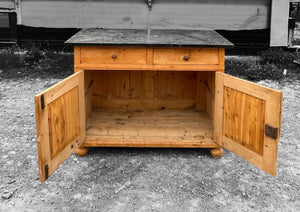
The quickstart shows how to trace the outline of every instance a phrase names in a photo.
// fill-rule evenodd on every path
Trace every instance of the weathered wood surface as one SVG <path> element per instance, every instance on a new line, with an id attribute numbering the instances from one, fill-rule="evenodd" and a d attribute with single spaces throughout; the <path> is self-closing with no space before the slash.
<path id="1" fill-rule="evenodd" d="M 72 152 L 84 142 L 85 136 L 85 126 L 84 81 L 84 71 L 75 74 L 69 77 L 57 84 L 35 96 L 36 121 L 37 129 L 38 150 L 39 162 L 39 173 L 40 181 L 44 181 L 70 156 Z M 45 107 L 42 107 L 42 102 L 44 102 Z M 41 100 L 43 97 L 44 101 Z"/>
<path id="2" fill-rule="evenodd" d="M 197 47 L 218 47 L 222 48 L 229 47 L 233 47 L 232 43 L 216 32 L 212 30 L 172 30 L 142 29 L 107 29 L 91 28 L 87 28 L 80 31 L 73 36 L 65 42 L 66 44 L 79 45 L 107 45 L 128 46 L 132 45 L 139 46 L 157 46 L 180 47 L 190 46 Z"/>
<path id="3" fill-rule="evenodd" d="M 224 48 L 207 48 L 185 47 L 155 47 L 125 46 L 124 47 L 116 46 L 109 47 L 105 46 L 74 46 L 74 64 L 75 72 L 82 70 L 132 70 L 155 71 L 219 71 L 224 72 Z"/>
<path id="4" fill-rule="evenodd" d="M 91 86 L 92 100 L 92 105 L 95 106 L 105 108 L 113 108 L 152 109 L 159 109 L 163 108 L 178 109 L 185 109 L 196 106 L 197 80 L 197 72 L 173 72 L 139 71 L 93 71 L 92 76 L 94 82 Z M 203 90 L 199 90 L 200 93 L 205 92 L 205 87 Z"/>
<path id="5" fill-rule="evenodd" d="M 212 141 L 213 135 L 213 127 L 206 113 L 190 109 L 191 110 L 139 110 L 117 109 L 95 109 L 92 112 L 87 122 L 87 134 L 86 141 L 82 146 L 102 146 L 111 147 L 115 146 L 124 147 L 185 147 L 194 148 L 198 147 L 209 148 L 216 148 L 221 147 Z"/>
<path id="6" fill-rule="evenodd" d="M 153 6 L 150 12 L 144 0 L 129 0 L 125 1 L 117 0 L 104 1 L 90 0 L 69 0 L 67 1 L 33 0 L 22 1 L 22 24 L 28 26 L 39 27 L 62 28 L 82 28 L 91 27 L 114 28 L 141 29 L 145 28 L 160 29 L 211 29 L 238 30 L 265 29 L 269 28 L 269 21 L 271 0 L 254 0 L 250 1 L 244 0 L 228 0 L 224 1 L 216 0 L 173 0 L 172 2 L 165 0 L 158 0 L 154 1 Z"/>
<path id="7" fill-rule="evenodd" d="M 222 73 L 216 72 L 216 84 L 215 99 L 216 103 L 215 112 L 215 120 L 214 125 L 215 131 L 214 138 L 218 144 L 231 151 L 265 171 L 272 175 L 276 175 L 277 149 L 280 132 L 281 124 L 282 92 L 268 88 L 234 77 Z M 265 135 L 265 124 L 268 124 L 275 128 L 278 128 L 278 138 L 272 138 Z"/>

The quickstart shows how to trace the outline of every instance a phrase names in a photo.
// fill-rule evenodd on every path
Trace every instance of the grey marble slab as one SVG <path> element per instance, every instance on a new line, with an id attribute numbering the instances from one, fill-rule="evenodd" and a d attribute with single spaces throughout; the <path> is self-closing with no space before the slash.
<path id="1" fill-rule="evenodd" d="M 218 47 L 229 48 L 234 47 L 232 43 L 216 32 L 212 30 L 169 30 L 147 29 L 110 29 L 90 28 L 86 28 L 88 29 L 83 29 L 70 38 L 64 43 L 71 45 L 76 45 L 119 46 L 155 46 L 178 47 Z"/>

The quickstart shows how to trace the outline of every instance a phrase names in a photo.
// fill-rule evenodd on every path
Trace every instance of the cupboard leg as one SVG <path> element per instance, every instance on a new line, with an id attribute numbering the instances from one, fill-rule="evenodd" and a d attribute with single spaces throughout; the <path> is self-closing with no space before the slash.
<path id="1" fill-rule="evenodd" d="M 81 157 L 85 156 L 88 152 L 88 148 L 86 147 L 80 147 L 76 149 L 75 152 L 77 156 Z"/>
<path id="2" fill-rule="evenodd" d="M 216 158 L 220 158 L 223 154 L 223 149 L 221 148 L 211 148 L 210 151 L 212 157 Z"/>

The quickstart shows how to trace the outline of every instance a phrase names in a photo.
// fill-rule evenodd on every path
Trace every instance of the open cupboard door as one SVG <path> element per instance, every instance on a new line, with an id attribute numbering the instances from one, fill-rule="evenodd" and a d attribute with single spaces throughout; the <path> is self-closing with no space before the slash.
<path id="1" fill-rule="evenodd" d="M 216 72 L 215 109 L 214 127 L 215 129 L 214 136 L 217 143 L 227 149 L 231 151 L 268 173 L 272 175 L 276 175 L 277 151 L 278 141 L 280 136 L 282 101 L 282 92 L 255 84 L 220 72 Z"/>
<path id="2" fill-rule="evenodd" d="M 85 107 L 84 100 L 85 96 L 84 85 L 84 72 L 81 71 L 74 74 L 57 84 L 35 96 L 36 122 L 37 132 L 39 167 L 39 178 L 41 182 L 45 181 L 84 141 L 85 137 Z"/>

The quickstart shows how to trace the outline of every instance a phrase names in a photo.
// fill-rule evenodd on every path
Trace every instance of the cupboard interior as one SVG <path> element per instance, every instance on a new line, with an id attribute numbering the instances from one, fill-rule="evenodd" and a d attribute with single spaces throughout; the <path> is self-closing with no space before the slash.
<path id="1" fill-rule="evenodd" d="M 215 72 L 177 71 L 98 71 L 85 71 L 85 93 L 86 115 L 86 140 L 83 146 L 110 146 L 153 147 L 217 147 L 213 140 L 214 97 Z"/>

